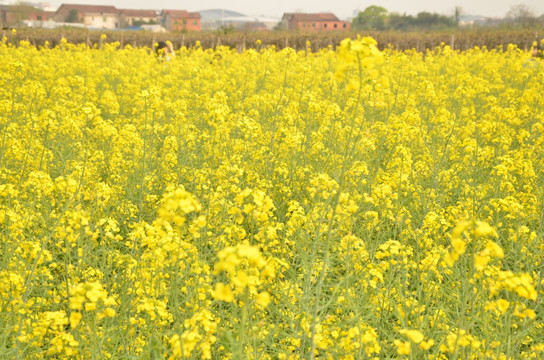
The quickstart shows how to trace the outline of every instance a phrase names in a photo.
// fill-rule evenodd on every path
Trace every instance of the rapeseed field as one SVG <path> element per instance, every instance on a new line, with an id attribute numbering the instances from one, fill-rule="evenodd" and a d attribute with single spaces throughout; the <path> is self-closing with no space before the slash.
<path id="1" fill-rule="evenodd" d="M 148 49 L 106 44 L 94 49 L 61 41 L 60 46 L 35 48 L 23 41 L 16 47 L 2 40 L 0 55 L 0 359 L 543 359 L 544 347 L 544 62 L 513 46 L 503 49 L 472 49 L 461 53 L 444 46 L 424 52 L 379 50 L 370 37 L 343 41 L 337 50 L 301 51 L 260 48 L 239 53 L 224 47 L 205 51 L 199 46 L 179 49 L 169 61 Z"/>

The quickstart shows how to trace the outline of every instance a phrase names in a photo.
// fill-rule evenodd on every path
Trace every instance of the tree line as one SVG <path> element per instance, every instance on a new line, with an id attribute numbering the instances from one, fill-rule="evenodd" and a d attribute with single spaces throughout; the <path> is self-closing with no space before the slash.
<path id="1" fill-rule="evenodd" d="M 451 17 L 435 13 L 425 12 L 419 12 L 416 16 L 404 14 L 400 14 L 395 12 L 390 13 L 384 7 L 373 5 L 360 12 L 352 21 L 352 27 L 356 30 L 390 30 L 411 31 L 424 29 L 435 30 L 442 30 L 456 27 L 458 23 L 459 19 L 455 17 Z"/>
<path id="2" fill-rule="evenodd" d="M 352 21 L 352 29 L 359 31 L 419 31 L 424 30 L 439 31 L 455 29 L 459 27 L 461 23 L 461 19 L 464 14 L 462 8 L 458 6 L 453 9 L 451 16 L 444 15 L 424 11 L 415 15 L 402 14 L 395 12 L 390 12 L 382 6 L 373 5 L 360 12 Z M 544 28 L 544 15 L 538 16 L 526 5 L 521 4 L 512 6 L 502 19 L 485 19 L 485 21 L 480 21 L 477 25 L 482 27 L 511 28 Z"/>

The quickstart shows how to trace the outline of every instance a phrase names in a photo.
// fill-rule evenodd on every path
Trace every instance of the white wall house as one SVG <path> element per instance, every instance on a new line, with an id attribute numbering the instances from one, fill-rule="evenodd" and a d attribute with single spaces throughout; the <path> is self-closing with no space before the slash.
<path id="1" fill-rule="evenodd" d="M 56 13 L 56 22 L 66 22 L 81 23 L 88 27 L 104 29 L 114 29 L 120 27 L 120 11 L 113 6 L 90 5 L 68 4 L 62 4 L 58 9 Z"/>

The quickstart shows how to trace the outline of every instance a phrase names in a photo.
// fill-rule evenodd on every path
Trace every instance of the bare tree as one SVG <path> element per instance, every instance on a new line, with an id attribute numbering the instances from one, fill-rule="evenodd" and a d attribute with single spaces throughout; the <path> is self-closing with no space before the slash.
<path id="1" fill-rule="evenodd" d="M 525 4 L 520 4 L 516 5 L 513 5 L 510 9 L 506 14 L 506 19 L 515 25 L 525 27 L 529 27 L 535 24 L 536 18 L 535 12 Z"/>
<path id="2" fill-rule="evenodd" d="M 22 1 L 18 1 L 14 3 L 14 4 L 10 6 L 9 10 L 12 14 L 14 22 L 15 23 L 11 25 L 21 25 L 22 21 L 28 19 L 29 14 L 33 11 L 33 7 L 28 2 Z"/>
<path id="3" fill-rule="evenodd" d="M 465 13 L 464 12 L 461 6 L 455 6 L 454 11 L 454 17 L 456 25 L 459 26 L 461 16 Z"/>

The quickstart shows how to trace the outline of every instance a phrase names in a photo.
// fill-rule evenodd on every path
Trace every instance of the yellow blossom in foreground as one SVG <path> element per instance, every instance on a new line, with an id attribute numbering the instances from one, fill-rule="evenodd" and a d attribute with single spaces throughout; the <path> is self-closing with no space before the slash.
<path id="1" fill-rule="evenodd" d="M 81 313 L 77 312 L 72 312 L 69 319 L 71 328 L 76 328 L 80 322 L 82 317 Z"/>
<path id="2" fill-rule="evenodd" d="M 416 330 L 404 329 L 402 329 L 398 332 L 400 333 L 407 336 L 410 340 L 411 341 L 417 344 L 418 344 L 424 340 L 424 336 L 420 331 Z"/>
<path id="3" fill-rule="evenodd" d="M 430 340 L 423 341 L 420 343 L 419 344 L 419 348 L 423 350 L 429 350 L 434 344 L 435 343 L 433 339 L 428 339 Z"/>
<path id="4" fill-rule="evenodd" d="M 90 32 L 86 43 L 72 44 L 66 39 L 33 47 L 23 29 L 5 33 L 0 43 L 0 317 L 3 335 L 0 356 L 25 359 L 150 358 L 183 359 L 391 359 L 395 358 L 540 359 L 544 342 L 542 296 L 544 253 L 542 220 L 544 165 L 544 62 L 517 46 L 461 49 L 443 44 L 424 51 L 400 51 L 365 37 L 355 37 L 319 50 L 317 37 L 269 48 L 263 42 L 248 43 L 257 49 L 233 49 L 216 43 L 212 49 L 182 37 L 169 40 L 177 55 L 166 63 L 126 33 L 122 43 Z"/>
<path id="5" fill-rule="evenodd" d="M 474 232 L 476 237 L 480 237 L 489 236 L 497 237 L 498 235 L 495 229 L 485 222 L 478 221 L 477 220 L 476 225 Z"/>
<path id="6" fill-rule="evenodd" d="M 257 304 L 263 307 L 267 307 L 269 304 L 271 299 L 269 293 L 265 291 L 265 292 L 258 293 L 255 297 L 255 300 Z"/>
<path id="7" fill-rule="evenodd" d="M 234 296 L 230 288 L 224 284 L 222 283 L 217 283 L 214 290 L 212 291 L 212 295 L 216 300 L 227 301 L 225 302 L 230 302 L 234 301 Z"/>
<path id="8" fill-rule="evenodd" d="M 410 355 L 411 351 L 411 344 L 408 340 L 404 342 L 397 339 L 395 339 L 394 342 L 394 344 L 397 348 L 397 353 L 400 355 Z"/>

